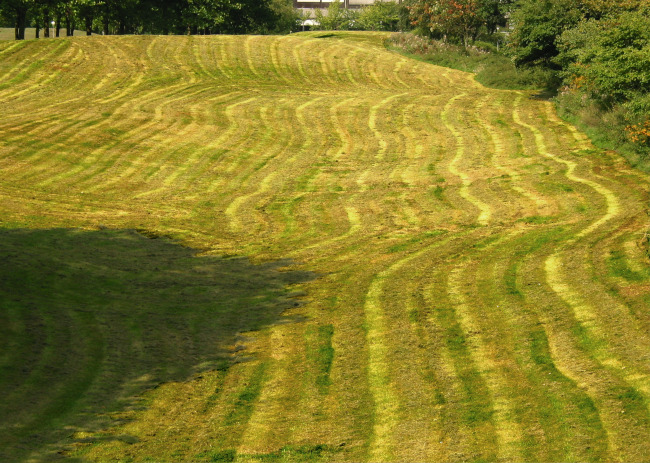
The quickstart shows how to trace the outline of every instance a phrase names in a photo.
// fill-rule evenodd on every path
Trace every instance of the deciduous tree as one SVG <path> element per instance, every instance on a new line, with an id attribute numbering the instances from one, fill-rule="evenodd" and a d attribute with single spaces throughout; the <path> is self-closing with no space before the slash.
<path id="1" fill-rule="evenodd" d="M 650 94 L 650 8 L 645 11 L 627 12 L 600 20 L 595 19 L 583 21 L 575 28 L 565 31 L 558 40 L 560 54 L 555 61 L 563 69 L 561 73 L 569 87 L 584 93 L 592 100 L 607 108 L 613 105 L 636 100 L 639 96 Z"/>
<path id="2" fill-rule="evenodd" d="M 433 36 L 437 36 L 446 39 L 460 40 L 466 47 L 477 37 L 482 27 L 486 25 L 486 14 L 495 8 L 488 8 L 489 4 L 493 4 L 496 0 L 417 0 L 409 7 L 410 11 L 412 24 L 428 32 Z"/>

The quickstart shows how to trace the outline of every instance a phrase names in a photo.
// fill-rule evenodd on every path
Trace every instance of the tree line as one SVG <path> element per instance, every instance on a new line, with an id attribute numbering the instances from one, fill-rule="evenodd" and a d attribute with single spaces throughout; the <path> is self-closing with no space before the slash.
<path id="1" fill-rule="evenodd" d="M 14 27 L 16 40 L 25 39 L 25 28 L 36 27 L 36 36 L 50 37 L 50 28 L 57 37 L 64 28 L 67 35 L 73 35 L 75 30 L 83 30 L 88 36 L 93 33 L 110 34 L 156 34 L 283 33 L 295 29 L 298 17 L 289 0 L 1 0 L 0 5 L 0 16 L 5 23 Z"/>

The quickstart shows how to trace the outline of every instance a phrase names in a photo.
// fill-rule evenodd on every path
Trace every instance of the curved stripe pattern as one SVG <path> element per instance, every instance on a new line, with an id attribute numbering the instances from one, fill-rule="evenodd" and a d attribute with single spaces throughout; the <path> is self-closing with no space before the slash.
<path id="1" fill-rule="evenodd" d="M 343 461 L 640 461 L 650 455 L 650 314 L 650 278 L 646 250 L 648 175 L 630 169 L 616 154 L 598 151 L 580 131 L 558 119 L 549 103 L 530 98 L 528 93 L 483 89 L 468 74 L 409 60 L 384 49 L 385 33 L 311 32 L 279 37 L 94 37 L 0 45 L 0 169 L 0 219 L 8 228 L 135 228 L 174 238 L 213 255 L 245 255 L 260 263 L 291 257 L 279 264 L 315 272 L 320 278 L 296 285 L 294 303 L 279 322 L 249 333 L 243 324 L 226 349 L 234 363 L 146 391 L 147 375 L 124 385 L 116 375 L 132 355 L 146 362 L 147 348 L 170 358 L 180 355 L 152 330 L 152 348 L 137 328 L 71 308 L 60 314 L 10 305 L 0 313 L 2 371 L 30 370 L 11 383 L 0 374 L 1 412 L 0 443 L 21 441 L 20 458 L 39 460 L 47 449 L 90 460 L 133 459 L 213 461 L 260 461 L 264 459 Z M 103 384 L 116 388 L 147 406 L 107 410 L 92 401 Z M 77 414 L 113 417 L 100 428 L 79 427 L 58 435 L 51 428 L 82 422 Z M 201 330 L 187 322 L 168 332 L 193 357 L 190 339 Z M 269 308 L 265 295 L 257 295 L 242 310 Z M 60 351 L 76 358 L 78 370 L 60 361 Z M 71 405 L 54 421 L 59 400 Z M 45 377 L 54 384 L 49 395 L 39 384 Z M 120 354 L 106 350 L 112 345 L 129 346 Z"/>

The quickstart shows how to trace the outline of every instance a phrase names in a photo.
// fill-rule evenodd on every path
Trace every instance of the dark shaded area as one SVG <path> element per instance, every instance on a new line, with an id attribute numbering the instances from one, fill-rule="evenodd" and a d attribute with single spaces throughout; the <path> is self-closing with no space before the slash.
<path id="1" fill-rule="evenodd" d="M 308 272 L 278 270 L 289 265 L 289 260 L 255 266 L 246 258 L 197 257 L 195 251 L 163 238 L 150 238 L 131 230 L 86 231 L 65 229 L 43 230 L 0 230 L 0 409 L 0 461 L 18 461 L 35 452 L 47 460 L 75 431 L 100 429 L 104 424 L 100 414 L 139 407 L 138 394 L 162 382 L 187 379 L 200 370 L 227 369 L 233 361 L 238 361 L 229 350 L 240 332 L 256 330 L 280 320 L 285 309 L 301 304 L 286 289 L 287 285 L 312 280 L 314 275 Z"/>
<path id="2" fill-rule="evenodd" d="M 346 443 L 341 443 L 338 448 L 322 444 L 314 445 L 290 446 L 285 446 L 274 452 L 263 454 L 239 454 L 242 456 L 256 459 L 260 461 L 278 462 L 281 461 L 309 462 L 318 461 L 330 461 L 335 453 L 339 452 Z M 228 449 L 203 453 L 196 456 L 198 461 L 225 462 L 235 462 L 238 456 L 236 449 Z"/>

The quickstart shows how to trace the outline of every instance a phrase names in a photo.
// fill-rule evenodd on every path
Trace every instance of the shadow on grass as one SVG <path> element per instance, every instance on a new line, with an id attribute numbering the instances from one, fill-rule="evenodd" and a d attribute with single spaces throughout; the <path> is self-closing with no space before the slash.
<path id="1" fill-rule="evenodd" d="M 65 229 L 41 230 L 0 230 L 0 398 L 0 461 L 16 461 L 32 456 L 48 458 L 46 449 L 54 449 L 75 431 L 101 428 L 101 414 L 138 407 L 137 395 L 163 382 L 187 379 L 199 371 L 228 368 L 234 359 L 230 349 L 236 341 L 238 334 L 290 319 L 282 312 L 301 303 L 287 291 L 287 285 L 309 281 L 315 276 L 308 272 L 278 270 L 289 265 L 289 260 L 254 266 L 247 258 L 196 257 L 196 251 L 162 238 L 153 239 L 131 230 L 86 231 Z"/>

